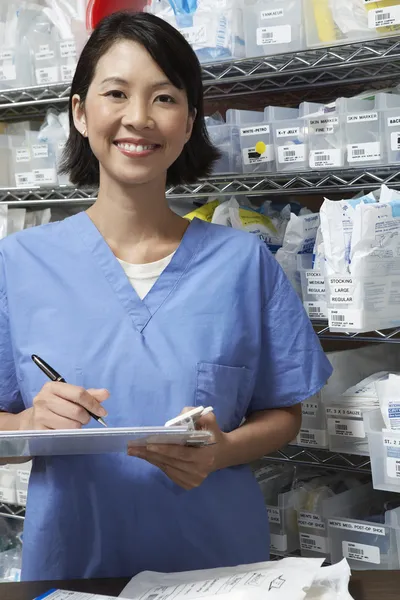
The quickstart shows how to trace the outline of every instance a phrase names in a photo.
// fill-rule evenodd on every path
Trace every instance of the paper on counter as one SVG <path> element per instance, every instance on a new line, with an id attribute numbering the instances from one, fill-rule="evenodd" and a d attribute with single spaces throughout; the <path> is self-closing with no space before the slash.
<path id="1" fill-rule="evenodd" d="M 287 600 L 305 600 L 307 591 L 311 586 L 324 560 L 297 557 L 284 559 L 274 562 L 265 562 L 235 567 L 212 569 L 169 574 L 150 572 L 144 572 L 134 577 L 121 593 L 119 597 L 133 600 L 205 600 L 230 598 L 229 600 Z"/>

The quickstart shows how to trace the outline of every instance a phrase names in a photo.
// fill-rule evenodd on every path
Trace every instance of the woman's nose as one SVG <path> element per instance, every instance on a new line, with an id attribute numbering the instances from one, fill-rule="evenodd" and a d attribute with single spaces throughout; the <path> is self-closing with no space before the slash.
<path id="1" fill-rule="evenodd" d="M 139 131 L 146 128 L 151 128 L 155 125 L 149 113 L 147 102 L 137 102 L 131 102 L 126 108 L 126 110 L 122 120 L 122 124 L 128 127 L 131 127 Z"/>

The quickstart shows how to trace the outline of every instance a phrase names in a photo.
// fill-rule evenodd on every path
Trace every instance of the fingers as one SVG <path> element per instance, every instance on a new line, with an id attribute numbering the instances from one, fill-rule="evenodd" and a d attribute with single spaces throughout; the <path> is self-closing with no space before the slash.
<path id="1" fill-rule="evenodd" d="M 66 383 L 52 382 L 47 382 L 43 388 L 43 392 L 53 395 L 68 401 L 74 403 L 95 414 L 98 416 L 105 416 L 108 414 L 100 404 L 98 400 L 86 390 L 82 387 L 71 385 Z M 98 390 L 102 393 L 101 396 L 105 398 L 105 390 Z"/>

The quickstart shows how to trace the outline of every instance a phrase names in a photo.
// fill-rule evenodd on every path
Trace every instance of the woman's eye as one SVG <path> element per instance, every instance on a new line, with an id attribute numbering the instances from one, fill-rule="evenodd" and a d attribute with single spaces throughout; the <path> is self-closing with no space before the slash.
<path id="1" fill-rule="evenodd" d="M 175 103 L 175 99 L 171 96 L 164 94 L 157 97 L 157 101 L 164 103 Z"/>
<path id="2" fill-rule="evenodd" d="M 107 97 L 111 97 L 117 99 L 122 99 L 126 97 L 124 93 L 121 91 L 115 90 L 111 90 L 104 95 Z"/>

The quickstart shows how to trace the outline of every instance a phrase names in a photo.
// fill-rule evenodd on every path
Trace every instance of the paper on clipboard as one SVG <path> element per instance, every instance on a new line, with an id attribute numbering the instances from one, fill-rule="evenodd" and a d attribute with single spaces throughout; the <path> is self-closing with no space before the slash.
<path id="1" fill-rule="evenodd" d="M 32 456 L 65 455 L 97 454 L 121 452 L 126 452 L 128 444 L 133 442 L 138 445 L 154 444 L 201 445 L 206 445 L 212 442 L 212 435 L 209 431 L 197 430 L 193 431 L 183 427 L 139 427 L 135 428 L 91 428 L 75 430 L 28 431 L 0 432 L 0 454 L 1 458 Z"/>

